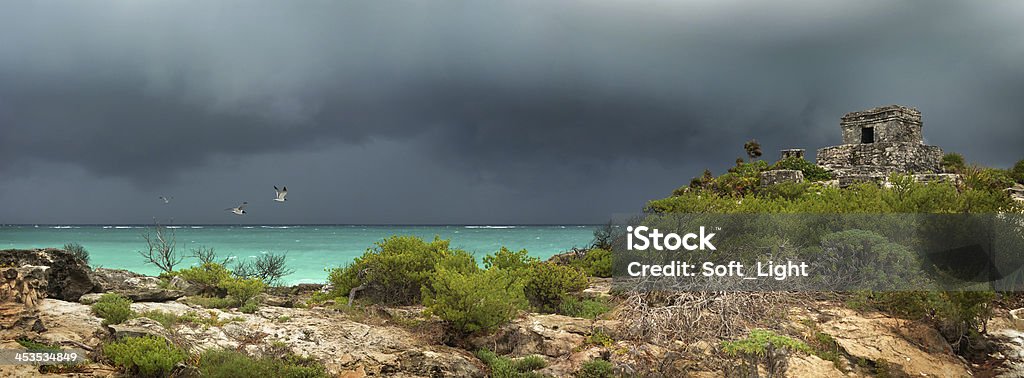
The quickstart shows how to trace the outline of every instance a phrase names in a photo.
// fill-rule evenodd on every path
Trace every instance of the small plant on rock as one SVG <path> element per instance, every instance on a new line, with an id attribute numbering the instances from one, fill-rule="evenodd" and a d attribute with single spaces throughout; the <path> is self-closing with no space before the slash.
<path id="1" fill-rule="evenodd" d="M 111 360 L 113 364 L 130 376 L 143 377 L 169 377 L 177 364 L 185 360 L 187 356 L 185 352 L 161 338 L 153 336 L 144 336 L 142 337 L 128 337 L 103 346 L 103 354 Z"/>
<path id="2" fill-rule="evenodd" d="M 104 325 L 119 324 L 134 316 L 130 306 L 132 302 L 131 300 L 118 294 L 112 293 L 108 293 L 102 295 L 97 302 L 91 306 L 92 313 L 97 316 L 104 319 L 102 323 Z"/>

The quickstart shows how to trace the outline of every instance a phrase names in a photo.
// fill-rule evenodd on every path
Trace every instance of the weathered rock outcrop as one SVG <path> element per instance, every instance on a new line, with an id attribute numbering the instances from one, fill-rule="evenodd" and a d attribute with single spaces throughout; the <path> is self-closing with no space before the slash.
<path id="1" fill-rule="evenodd" d="M 0 269 L 0 332 L 7 330 L 33 330 L 38 331 L 43 329 L 43 324 L 39 321 L 37 307 L 39 302 L 46 296 L 46 291 L 45 267 L 28 266 L 12 267 Z"/>
<path id="2" fill-rule="evenodd" d="M 950 346 L 935 329 L 922 325 L 917 325 L 879 314 L 862 314 L 852 310 L 838 307 L 823 308 L 817 315 L 819 331 L 832 337 L 845 354 L 857 359 L 884 366 L 894 373 L 912 376 L 947 377 L 968 377 L 972 375 L 964 362 L 953 354 Z"/>
<path id="3" fill-rule="evenodd" d="M 194 307 L 178 302 L 161 303 L 132 303 L 132 310 L 138 313 L 155 310 L 181 315 L 189 313 L 193 316 L 211 320 L 205 324 L 181 323 L 169 330 L 165 330 L 155 321 L 144 318 L 136 318 L 111 328 L 115 336 L 136 336 L 146 334 L 168 337 L 178 344 L 196 353 L 211 348 L 225 348 L 244 351 L 253 355 L 282 352 L 279 348 L 283 345 L 287 352 L 314 358 L 322 362 L 331 375 L 427 377 L 484 377 L 486 368 L 469 352 L 441 345 L 431 345 L 406 330 L 391 326 L 372 326 L 354 321 L 335 311 L 323 308 L 311 309 L 264 307 L 254 314 L 246 314 Z M 38 336 L 40 340 L 90 345 L 96 346 L 107 332 L 87 305 L 48 299 L 40 307 L 41 316 L 51 328 Z"/>
<path id="4" fill-rule="evenodd" d="M 0 250 L 0 266 L 46 266 L 45 275 L 47 283 L 47 297 L 69 301 L 77 301 L 84 294 L 94 291 L 97 286 L 90 273 L 90 268 L 84 261 L 65 251 L 52 249 L 16 250 Z"/>
<path id="5" fill-rule="evenodd" d="M 135 301 L 146 302 L 160 302 L 173 300 L 191 294 L 195 294 L 194 286 L 188 283 L 179 277 L 175 277 L 168 284 L 163 284 L 159 278 L 139 274 L 125 270 L 101 268 L 93 270 L 93 277 L 97 284 L 99 292 L 110 292 L 122 295 Z"/>

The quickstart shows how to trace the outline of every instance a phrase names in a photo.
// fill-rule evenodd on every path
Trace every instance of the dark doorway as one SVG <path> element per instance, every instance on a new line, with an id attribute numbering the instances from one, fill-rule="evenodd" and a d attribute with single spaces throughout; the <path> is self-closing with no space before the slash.
<path id="1" fill-rule="evenodd" d="M 861 139 L 862 143 L 873 143 L 874 141 L 874 132 L 873 128 L 869 127 L 867 128 L 862 128 L 862 137 Z"/>

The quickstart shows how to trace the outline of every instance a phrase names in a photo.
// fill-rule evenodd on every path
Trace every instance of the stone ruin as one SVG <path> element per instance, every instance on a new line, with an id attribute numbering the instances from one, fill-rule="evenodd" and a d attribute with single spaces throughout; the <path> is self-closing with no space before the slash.
<path id="1" fill-rule="evenodd" d="M 910 175 L 918 181 L 946 181 L 959 182 L 959 175 L 943 173 L 942 166 L 943 151 L 938 147 L 924 144 L 922 129 L 921 113 L 913 108 L 897 105 L 890 105 L 862 111 L 848 113 L 841 118 L 840 126 L 843 139 L 842 145 L 821 148 L 817 150 L 817 164 L 834 174 L 838 186 L 847 186 L 854 183 L 870 181 L 885 184 L 892 173 Z M 762 175 L 762 183 L 799 182 L 802 180 L 789 172 L 774 174 Z M 804 156 L 804 149 L 787 149 L 781 151 L 783 159 Z"/>
<path id="2" fill-rule="evenodd" d="M 909 174 L 942 174 L 942 161 L 943 153 L 940 147 L 923 144 L 921 114 L 917 109 L 896 105 L 890 105 L 863 111 L 849 113 L 842 117 L 840 125 L 842 131 L 843 145 L 820 148 L 817 152 L 817 164 L 833 172 L 840 181 L 862 181 L 883 179 L 894 173 Z"/>

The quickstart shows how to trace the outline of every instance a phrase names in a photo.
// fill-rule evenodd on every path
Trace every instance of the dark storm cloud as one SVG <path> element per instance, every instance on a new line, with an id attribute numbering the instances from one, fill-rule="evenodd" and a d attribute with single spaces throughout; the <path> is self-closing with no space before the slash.
<path id="1" fill-rule="evenodd" d="M 174 183 L 189 171 L 207 169 L 215 157 L 245 157 L 337 145 L 361 146 L 377 140 L 395 140 L 421 147 L 422 157 L 457 169 L 468 179 L 507 187 L 526 197 L 555 192 L 568 203 L 579 193 L 568 189 L 622 174 L 613 171 L 653 166 L 681 177 L 651 182 L 662 193 L 707 166 L 720 170 L 740 154 L 743 140 L 759 138 L 771 159 L 780 147 L 814 148 L 839 142 L 838 119 L 845 112 L 891 103 L 915 106 L 924 112 L 927 142 L 964 153 L 970 160 L 1004 166 L 1019 158 L 1024 135 L 1024 59 L 1023 28 L 1015 18 L 1024 8 L 1016 3 L 771 2 L 671 1 L 512 1 L 506 2 L 302 2 L 233 3 L 185 2 L 26 3 L 6 6 L 0 14 L 0 171 L 5 175 L 33 175 L 26 160 L 76 164 L 99 178 L 121 178 L 148 188 Z M 605 180 L 604 193 L 635 197 L 641 191 Z M 538 220 L 557 219 L 558 208 L 537 212 Z M 301 168 L 270 162 L 268 169 L 289 170 Z"/>

